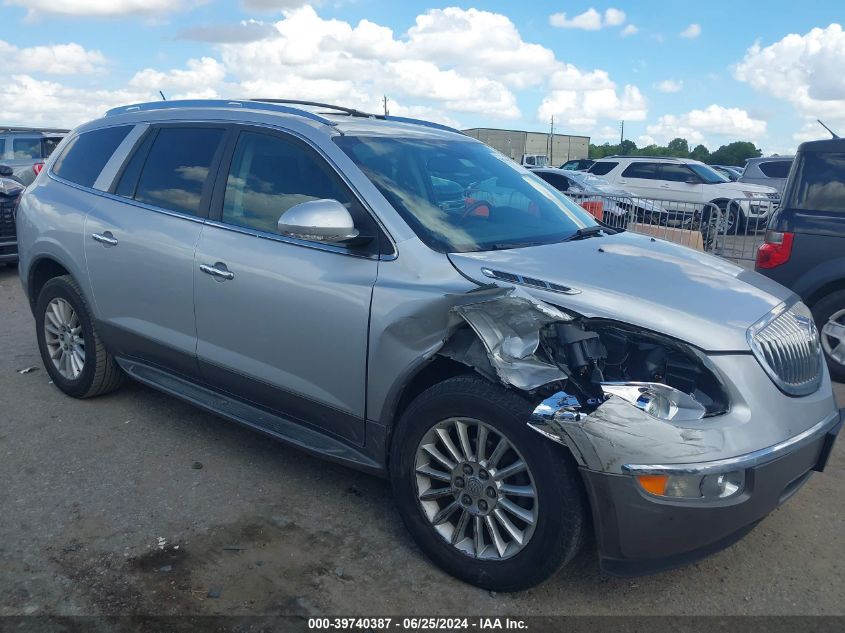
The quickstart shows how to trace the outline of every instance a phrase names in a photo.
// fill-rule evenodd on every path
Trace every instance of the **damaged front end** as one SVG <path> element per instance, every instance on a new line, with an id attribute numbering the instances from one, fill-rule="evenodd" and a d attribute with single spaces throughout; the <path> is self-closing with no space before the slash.
<path id="1" fill-rule="evenodd" d="M 586 319 L 536 299 L 521 288 L 511 288 L 452 308 L 452 313 L 459 321 L 439 354 L 470 366 L 490 379 L 524 392 L 538 404 L 528 424 L 545 436 L 568 447 L 580 466 L 600 472 L 622 474 L 626 463 L 651 463 L 657 457 L 678 462 L 721 446 L 720 431 L 707 428 L 699 420 L 727 412 L 729 405 L 727 391 L 705 355 L 691 346 L 665 336 L 607 319 Z M 470 327 L 458 327 L 461 321 Z"/>

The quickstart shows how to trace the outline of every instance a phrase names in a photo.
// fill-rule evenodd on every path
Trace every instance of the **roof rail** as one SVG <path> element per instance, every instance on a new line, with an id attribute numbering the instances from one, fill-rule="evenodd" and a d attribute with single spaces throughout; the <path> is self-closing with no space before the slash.
<path id="1" fill-rule="evenodd" d="M 610 155 L 601 158 L 626 158 L 649 159 L 674 160 L 693 160 L 695 159 L 684 158 L 672 156 L 646 155 L 620 155 Z M 594 160 L 600 160 L 599 158 Z"/>
<path id="2" fill-rule="evenodd" d="M 46 128 L 28 127 L 8 126 L 0 125 L 0 133 L 9 132 L 26 132 L 49 133 L 56 133 L 67 134 L 71 130 L 56 128 Z"/>
<path id="3" fill-rule="evenodd" d="M 347 114 L 351 116 L 367 118 L 373 118 L 375 115 L 351 108 L 318 102 L 299 100 L 278 99 L 268 98 L 256 98 L 248 100 L 253 102 L 276 104 L 305 105 L 331 109 Z"/>
<path id="4" fill-rule="evenodd" d="M 154 111 L 168 109 L 191 108 L 247 108 L 285 113 L 303 117 L 330 126 L 335 126 L 336 123 L 318 114 L 305 110 L 263 100 L 239 99 L 225 100 L 198 99 L 194 100 L 180 100 L 158 101 L 122 106 L 108 110 L 105 115 L 107 117 L 125 113 Z"/>
<path id="5" fill-rule="evenodd" d="M 329 109 L 349 116 L 412 124 L 462 134 L 460 130 L 441 124 L 413 118 L 367 113 L 356 109 L 318 102 L 281 99 L 261 98 L 252 99 L 213 100 L 209 99 L 157 101 L 118 107 L 108 110 L 104 116 L 113 116 L 125 113 L 184 108 L 219 108 L 223 107 L 234 108 L 248 108 L 285 113 L 304 117 L 329 126 L 336 126 L 337 122 L 322 116 L 335 113 L 318 113 L 293 106 L 299 105 Z"/>
<path id="6" fill-rule="evenodd" d="M 424 120 L 412 118 L 387 115 L 377 115 L 377 118 L 390 121 L 413 124 L 456 133 L 463 135 L 465 134 L 457 129 L 446 125 Z"/>

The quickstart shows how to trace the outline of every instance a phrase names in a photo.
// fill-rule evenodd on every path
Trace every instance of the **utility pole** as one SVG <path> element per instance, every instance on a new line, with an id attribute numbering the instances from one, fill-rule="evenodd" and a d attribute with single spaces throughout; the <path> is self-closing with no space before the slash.
<path id="1" fill-rule="evenodd" d="M 388 98 L 385 94 L 382 101 L 383 101 L 384 116 L 388 116 L 389 115 L 388 104 Z"/>
<path id="2" fill-rule="evenodd" d="M 553 158 L 554 146 L 554 117 L 552 114 L 550 122 L 549 149 L 549 164 L 552 165 L 554 164 Z"/>
<path id="3" fill-rule="evenodd" d="M 621 147 L 623 140 L 624 142 L 624 120 L 620 121 L 620 149 L 621 151 Z"/>

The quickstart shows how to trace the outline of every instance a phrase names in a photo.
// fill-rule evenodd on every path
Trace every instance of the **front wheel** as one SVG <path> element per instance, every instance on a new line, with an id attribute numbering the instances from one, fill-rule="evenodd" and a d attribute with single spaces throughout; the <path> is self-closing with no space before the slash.
<path id="1" fill-rule="evenodd" d="M 526 426 L 532 406 L 520 396 L 474 375 L 462 375 L 437 384 L 419 395 L 402 415 L 392 441 L 390 475 L 400 515 L 417 543 L 438 566 L 464 581 L 490 590 L 513 591 L 528 588 L 546 579 L 575 555 L 583 540 L 587 504 L 577 468 L 570 454 Z"/>

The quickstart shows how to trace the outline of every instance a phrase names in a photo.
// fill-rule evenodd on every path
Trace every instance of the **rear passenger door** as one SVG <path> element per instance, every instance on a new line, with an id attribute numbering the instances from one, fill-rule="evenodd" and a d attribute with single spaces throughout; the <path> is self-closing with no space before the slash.
<path id="1" fill-rule="evenodd" d="M 363 444 L 368 333 L 371 294 L 378 270 L 378 240 L 360 247 L 346 247 L 285 237 L 277 232 L 277 222 L 283 211 L 299 203 L 317 199 L 335 199 L 347 207 L 362 235 L 378 235 L 378 228 L 349 187 L 320 152 L 296 136 L 280 132 L 244 127 L 233 141 L 222 166 L 214 196 L 214 210 L 197 247 L 194 276 L 199 361 L 203 375 L 209 384 L 288 418 L 309 424 L 358 444 Z"/>
<path id="2" fill-rule="evenodd" d="M 669 197 L 666 191 L 659 186 L 658 179 L 658 175 L 659 163 L 640 161 L 633 161 L 623 170 L 616 182 L 621 188 L 631 192 L 635 197 L 650 198 L 665 198 Z"/>
<path id="3" fill-rule="evenodd" d="M 127 142 L 133 145 L 130 153 L 118 151 L 115 158 L 126 157 L 122 165 L 108 164 L 96 186 L 104 186 L 106 193 L 96 198 L 86 220 L 84 240 L 89 276 L 96 304 L 100 330 L 115 355 L 136 358 L 189 377 L 198 377 L 193 296 L 194 253 L 206 216 L 213 183 L 209 173 L 215 173 L 228 129 L 222 125 L 180 124 L 136 128 Z"/>

